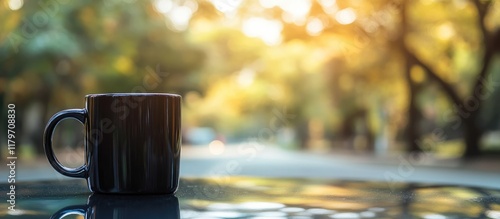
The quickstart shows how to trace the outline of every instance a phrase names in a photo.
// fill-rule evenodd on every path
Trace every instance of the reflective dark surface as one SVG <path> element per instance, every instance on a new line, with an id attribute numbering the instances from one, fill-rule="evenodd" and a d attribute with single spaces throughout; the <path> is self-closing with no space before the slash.
<path id="1" fill-rule="evenodd" d="M 48 153 L 49 161 L 58 172 L 68 176 L 87 178 L 91 191 L 103 193 L 138 194 L 169 194 L 174 193 L 178 186 L 181 132 L 181 96 L 171 94 L 142 94 L 95 94 L 86 96 L 86 106 L 81 113 L 86 128 L 85 137 L 87 154 L 86 164 L 76 170 L 71 170 L 57 165 L 61 165 L 51 157 L 52 152 Z M 56 123 L 53 117 L 49 123 L 49 133 Z"/>
<path id="2" fill-rule="evenodd" d="M 64 207 L 52 215 L 51 219 L 58 219 L 63 218 L 68 215 L 81 215 L 86 217 L 84 218 L 101 219 L 125 219 L 146 218 L 157 219 L 155 218 L 172 219 L 180 218 L 178 199 L 172 195 L 145 195 L 141 196 L 119 195 L 113 195 L 93 194 L 89 196 L 88 203 L 85 205 L 76 205 Z"/>
<path id="3" fill-rule="evenodd" d="M 180 208 L 180 218 L 308 218 L 312 219 L 331 218 L 468 218 L 500 218 L 500 190 L 449 185 L 405 184 L 382 182 L 300 179 L 273 179 L 227 176 L 206 179 L 181 179 L 179 190 L 176 195 Z M 18 183 L 16 210 L 15 216 L 7 211 L 7 203 L 0 203 L 0 218 L 49 218 L 57 212 L 69 206 L 87 205 L 90 194 L 84 181 L 76 180 L 64 181 Z M 145 200 L 138 196 L 136 200 L 142 200 L 138 209 L 135 201 L 117 203 L 120 209 L 127 209 L 128 215 L 140 213 L 149 205 L 157 215 L 145 215 L 144 219 L 157 217 L 172 218 L 167 211 L 159 210 L 176 208 L 175 203 L 155 210 L 158 205 L 154 200 Z M 70 215 L 64 218 L 85 218 L 78 215 Z M 1 184 L 2 191 L 6 191 L 6 184 Z"/>

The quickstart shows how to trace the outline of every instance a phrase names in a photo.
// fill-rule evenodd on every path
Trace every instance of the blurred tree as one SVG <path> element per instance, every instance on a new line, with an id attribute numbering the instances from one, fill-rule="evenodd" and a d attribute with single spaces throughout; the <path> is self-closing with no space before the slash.
<path id="1" fill-rule="evenodd" d="M 5 18 L 0 20 L 0 61 L 1 81 L 7 80 L 6 89 L 0 89 L 0 100 L 6 99 L 18 105 L 19 114 L 17 122 L 21 125 L 29 122 L 37 126 L 21 132 L 37 152 L 42 153 L 41 142 L 44 126 L 49 116 L 58 111 L 70 107 L 83 107 L 83 95 L 91 93 L 116 92 L 171 92 L 183 94 L 197 85 L 187 80 L 188 76 L 203 64 L 203 53 L 189 44 L 184 34 L 170 30 L 165 24 L 165 17 L 154 10 L 152 1 L 101 1 L 87 0 L 75 2 L 51 0 L 44 1 L 9 1 L 22 4 L 13 10 L 12 4 L 0 4 L 0 17 Z M 27 115 L 35 105 L 41 110 L 40 116 Z"/>
<path id="2" fill-rule="evenodd" d="M 333 54 L 341 54 L 340 62 L 346 63 L 343 74 L 332 66 L 336 79 L 330 82 L 346 113 L 343 117 L 349 119 L 349 113 L 363 108 L 363 105 L 351 104 L 356 100 L 365 100 L 359 102 L 369 102 L 367 95 L 375 99 L 377 94 L 382 94 L 381 88 L 384 84 L 399 83 L 401 78 L 389 72 L 402 72 L 406 82 L 407 104 L 406 139 L 409 151 L 421 151 L 420 137 L 428 132 L 422 129 L 422 106 L 417 103 L 417 98 L 425 86 L 430 86 L 433 80 L 452 103 L 458 118 L 447 119 L 448 123 L 457 121 L 463 125 L 465 148 L 464 157 L 477 156 L 480 151 L 480 140 L 485 128 L 480 124 L 479 117 L 484 101 L 478 94 L 492 88 L 488 76 L 491 63 L 498 48 L 500 33 L 497 22 L 487 27 L 488 12 L 494 1 L 481 1 L 477 0 L 449 2 L 388 0 L 384 1 L 357 3 L 353 1 L 326 1 L 304 1 L 302 16 L 292 17 L 299 9 L 282 5 L 269 3 L 270 10 L 267 14 L 285 21 L 283 32 L 285 42 L 297 39 L 309 41 L 309 45 L 314 47 L 325 38 L 335 42 L 329 45 L 322 45 L 325 49 L 330 49 Z M 450 62 L 461 63 L 459 46 L 468 46 L 467 57 L 483 57 L 477 64 L 465 62 L 450 67 Z M 385 70 L 393 62 L 401 65 Z M 464 90 L 470 90 L 466 98 L 462 98 L 460 93 L 468 93 Z M 473 84 L 467 89 L 463 86 L 472 80 Z M 479 68 L 475 74 L 472 73 L 475 65 Z M 434 64 L 428 64 L 426 60 L 432 60 Z M 484 49 L 473 49 L 476 45 Z M 378 77 L 368 77 L 374 74 Z"/>
<path id="3" fill-rule="evenodd" d="M 185 95 L 187 124 L 191 126 L 212 126 L 221 132 L 240 137 L 265 130 L 274 117 L 273 110 L 284 108 L 298 117 L 288 122 L 295 127 L 302 148 L 307 148 L 311 135 L 322 136 L 310 132 L 329 132 L 327 136 L 335 141 L 349 139 L 351 147 L 380 150 L 384 144 L 396 149 L 397 142 L 405 140 L 409 151 L 422 150 L 420 142 L 440 126 L 447 127 L 460 123 L 465 131 L 466 157 L 479 154 L 479 141 L 486 127 L 494 128 L 495 124 L 485 123 L 481 112 L 488 112 L 487 118 L 495 119 L 495 104 L 479 99 L 476 93 L 483 90 L 483 82 L 492 71 L 495 54 L 499 49 L 499 4 L 492 1 L 459 0 L 448 2 L 428 0 L 382 0 L 378 1 L 292 0 L 227 1 L 113 0 L 107 1 L 87 0 L 72 2 L 60 0 L 30 1 L 8 0 L 9 4 L 0 5 L 0 100 L 15 100 L 21 109 L 27 110 L 38 103 L 42 112 L 31 140 L 38 143 L 47 116 L 63 108 L 82 105 L 81 97 L 87 93 L 116 92 L 176 92 Z M 444 120 L 435 115 L 437 111 L 443 111 Z"/>
<path id="4" fill-rule="evenodd" d="M 491 86 L 494 86 L 489 75 L 492 71 L 489 70 L 495 54 L 499 52 L 500 38 L 500 28 L 497 27 L 488 29 L 486 25 L 486 18 L 493 1 L 488 1 L 470 0 L 471 4 L 476 8 L 476 23 L 475 27 L 479 29 L 480 38 L 477 43 L 482 47 L 482 53 L 478 56 L 483 58 L 479 64 L 479 68 L 471 79 L 472 83 L 465 98 L 461 96 L 454 86 L 455 83 L 447 81 L 442 75 L 438 73 L 435 66 L 439 66 L 439 63 L 435 62 L 431 64 L 417 55 L 420 49 L 414 45 L 405 44 L 405 49 L 408 58 L 408 62 L 414 63 L 422 67 L 425 71 L 428 77 L 440 86 L 442 90 L 453 104 L 455 113 L 464 131 L 464 137 L 466 149 L 464 153 L 464 157 L 474 157 L 480 155 L 480 142 L 481 138 L 484 134 L 484 127 L 480 122 L 480 116 L 486 96 L 488 92 L 491 93 Z M 453 54 L 446 54 L 445 57 L 453 60 Z M 419 22 L 413 21 L 414 24 Z"/>

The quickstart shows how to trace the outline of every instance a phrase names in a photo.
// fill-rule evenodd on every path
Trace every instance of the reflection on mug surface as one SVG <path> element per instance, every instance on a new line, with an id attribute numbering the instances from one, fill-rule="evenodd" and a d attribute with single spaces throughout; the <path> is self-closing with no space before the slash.
<path id="1" fill-rule="evenodd" d="M 77 214 L 82 215 L 87 219 L 130 219 L 143 218 L 154 219 L 158 218 L 167 219 L 180 219 L 179 205 L 177 197 L 170 195 L 155 195 L 143 196 L 121 195 L 113 195 L 93 194 L 88 197 L 88 203 L 83 205 L 78 205 L 68 206 L 58 211 L 52 215 L 51 219 L 61 219 L 68 215 Z"/>

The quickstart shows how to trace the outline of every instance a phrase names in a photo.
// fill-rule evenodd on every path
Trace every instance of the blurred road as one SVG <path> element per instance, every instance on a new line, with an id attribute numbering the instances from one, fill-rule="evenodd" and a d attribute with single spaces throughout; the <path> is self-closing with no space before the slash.
<path id="1" fill-rule="evenodd" d="M 486 161 L 466 163 L 456 160 L 441 161 L 430 158 L 417 161 L 399 156 L 386 156 L 380 157 L 365 155 L 355 155 L 347 153 L 337 154 L 324 154 L 289 151 L 268 146 L 258 145 L 234 145 L 212 148 L 205 146 L 184 146 L 182 151 L 181 172 L 182 177 L 202 177 L 220 179 L 238 175 L 287 178 L 292 177 L 311 178 L 346 179 L 356 180 L 385 181 L 389 184 L 400 181 L 475 186 L 500 189 L 500 161 L 490 160 Z M 36 161 L 27 161 L 19 160 L 17 168 L 17 181 L 31 180 L 68 179 L 54 171 L 45 159 L 41 158 Z M 3 164 L 0 170 L 0 179 L 7 179 L 7 168 Z"/>
<path id="2" fill-rule="evenodd" d="M 272 177 L 290 177 L 313 178 L 345 179 L 360 180 L 386 181 L 389 183 L 398 181 L 476 186 L 492 188 L 500 188 L 500 161 L 491 160 L 466 163 L 458 160 L 440 160 L 429 158 L 417 162 L 401 156 L 384 156 L 378 157 L 370 155 L 358 155 L 346 153 L 338 154 L 329 154 L 307 153 L 295 151 L 287 151 L 273 147 L 254 148 L 242 146 L 233 146 L 225 150 L 223 154 L 207 158 L 210 151 L 207 147 L 193 148 L 185 148 L 183 155 L 186 155 L 181 167 L 183 175 L 196 177 L 200 176 L 217 178 L 235 175 L 242 175 Z"/>

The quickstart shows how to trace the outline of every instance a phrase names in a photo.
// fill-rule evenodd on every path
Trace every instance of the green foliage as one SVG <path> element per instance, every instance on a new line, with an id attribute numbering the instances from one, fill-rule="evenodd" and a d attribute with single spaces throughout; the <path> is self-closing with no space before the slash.
<path id="1" fill-rule="evenodd" d="M 337 139 L 345 130 L 343 124 L 357 112 L 364 112 L 369 131 L 380 137 L 389 136 L 391 142 L 397 141 L 407 122 L 406 116 L 409 90 L 404 77 L 403 55 L 400 48 L 402 1 L 334 1 L 329 5 L 327 0 L 318 1 L 298 0 L 291 3 L 310 2 L 310 9 L 301 15 L 304 7 L 292 8 L 285 5 L 263 6 L 261 1 L 244 1 L 233 10 L 223 11 L 216 1 L 168 1 L 178 7 L 191 8 L 192 15 L 186 29 L 176 28 L 171 8 L 169 12 L 161 12 L 156 8 L 159 1 L 119 0 L 102 1 L 84 0 L 78 1 L 56 0 L 39 1 L 26 1 L 20 10 L 10 10 L 6 3 L 0 6 L 0 100 L 15 101 L 22 107 L 41 101 L 48 112 L 78 104 L 84 94 L 108 92 L 170 92 L 182 94 L 185 98 L 185 123 L 187 127 L 210 126 L 229 136 L 256 135 L 273 117 L 272 110 L 285 108 L 296 116 L 288 125 L 295 127 L 298 135 L 309 135 L 302 130 L 312 120 L 321 122 L 330 137 Z M 413 0 L 408 2 L 407 37 L 402 41 L 416 54 L 431 65 L 438 75 L 455 87 L 461 95 L 471 91 L 470 81 L 474 79 L 481 62 L 480 54 L 484 49 L 475 9 L 470 1 L 451 1 Z M 418 85 L 427 89 L 418 96 L 418 103 L 428 124 L 444 125 L 438 114 L 452 107 L 445 95 L 430 82 L 421 69 L 413 69 L 412 78 Z M 490 8 L 486 26 L 492 31 L 499 28 L 500 3 L 495 2 Z M 254 18 L 260 19 L 253 30 L 258 36 L 249 36 L 245 29 L 246 22 Z M 496 104 L 488 103 L 485 110 L 487 118 L 497 118 Z M 278 41 L 267 41 L 277 27 L 281 27 Z M 487 127 L 498 127 L 498 122 L 489 122 Z M 223 7 L 230 7 L 233 3 L 221 1 Z"/>

